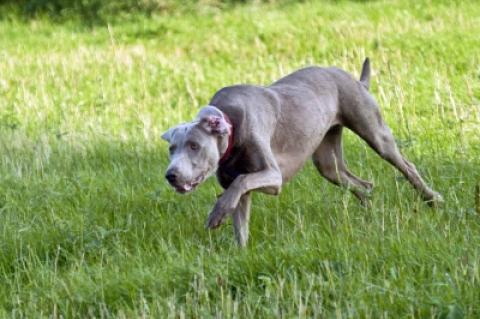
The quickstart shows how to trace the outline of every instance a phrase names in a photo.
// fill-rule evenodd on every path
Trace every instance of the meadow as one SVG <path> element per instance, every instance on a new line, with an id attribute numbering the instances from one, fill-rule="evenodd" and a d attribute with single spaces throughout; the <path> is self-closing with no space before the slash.
<path id="1" fill-rule="evenodd" d="M 0 318 L 480 318 L 480 10 L 477 1 L 410 1 L 343 1 L 244 3 L 219 7 L 208 2 L 183 10 L 147 14 L 130 13 L 87 24 L 81 17 L 57 19 L 42 15 L 27 18 L 4 10 L 0 24 Z M 306 65 L 338 66 L 359 77 L 362 62 L 367 55 L 372 60 L 372 91 L 404 155 L 414 163 L 429 185 L 444 195 L 445 204 L 435 210 L 426 206 L 400 173 L 383 161 L 353 133 L 345 133 L 344 150 L 348 165 L 356 175 L 375 182 L 370 208 L 362 207 L 348 191 L 334 186 L 321 177 L 310 162 L 284 189 L 279 197 L 257 194 L 253 197 L 250 242 L 243 251 L 236 246 L 230 222 L 216 231 L 207 231 L 203 225 L 221 189 L 213 178 L 187 196 L 176 194 L 163 179 L 168 160 L 166 143 L 159 138 L 166 128 L 191 119 L 219 88 L 237 83 L 266 84 Z"/>

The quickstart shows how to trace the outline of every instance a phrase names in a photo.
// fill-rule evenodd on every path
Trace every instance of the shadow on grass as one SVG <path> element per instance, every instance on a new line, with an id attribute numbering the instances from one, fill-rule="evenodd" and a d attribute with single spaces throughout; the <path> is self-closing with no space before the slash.
<path id="1" fill-rule="evenodd" d="M 200 7 L 218 10 L 223 10 L 236 7 L 240 5 L 257 4 L 259 1 L 243 0 L 221 0 L 211 1 L 207 3 L 197 0 L 189 0 L 185 1 L 173 0 L 160 1 L 156 0 L 137 1 L 135 0 L 124 0 L 120 1 L 112 0 L 85 0 L 81 1 L 69 0 L 5 0 L 0 3 L 0 17 L 5 16 L 14 15 L 19 16 L 25 19 L 29 19 L 41 16 L 47 16 L 53 21 L 61 22 L 67 20 L 76 20 L 87 26 L 103 24 L 107 21 L 115 20 L 117 18 L 123 18 L 133 14 L 149 16 L 156 14 L 171 14 L 189 12 L 197 12 Z M 261 0 L 260 3 L 265 3 L 286 6 L 297 3 L 300 1 L 286 0 Z M 349 2 L 360 3 L 372 2 L 377 0 L 349 0 Z M 335 0 L 324 0 L 328 3 L 336 3 L 341 1 Z"/>
<path id="2" fill-rule="evenodd" d="M 215 181 L 210 181 L 194 194 L 185 197 L 174 194 L 163 180 L 162 172 L 167 162 L 164 144 L 148 144 L 139 140 L 131 142 L 108 141 L 71 144 L 60 140 L 44 145 L 38 143 L 10 145 L 15 136 L 10 136 L 9 144 L 0 144 L 4 160 L 0 167 L 0 210 L 2 218 L 4 238 L 0 260 L 0 272 L 18 279 L 10 284 L 13 289 L 27 287 L 33 279 L 43 303 L 49 306 L 56 303 L 55 294 L 42 293 L 51 289 L 61 295 L 74 291 L 59 307 L 62 314 L 73 310 L 84 315 L 96 307 L 100 298 L 112 312 L 119 311 L 124 304 L 134 307 L 140 295 L 150 303 L 159 298 L 175 297 L 176 302 L 187 307 L 191 296 L 208 295 L 211 300 L 218 300 L 221 296 L 218 291 L 224 289 L 236 300 L 248 299 L 248 293 L 263 297 L 278 289 L 278 283 L 285 278 L 306 287 L 310 285 L 308 274 L 316 276 L 317 284 L 341 282 L 358 270 L 354 264 L 348 265 L 332 252 L 337 246 L 328 244 L 328 232 L 313 233 L 312 229 L 299 233 L 296 237 L 276 229 L 278 215 L 273 210 L 262 221 L 258 212 L 268 213 L 259 200 L 253 203 L 253 209 L 257 211 L 252 228 L 253 232 L 265 232 L 243 253 L 235 249 L 231 232 L 224 230 L 213 235 L 203 229 L 203 222 L 214 200 Z M 476 163 L 449 161 L 434 164 L 438 170 L 448 171 L 452 179 L 442 178 L 440 187 L 458 184 L 458 177 L 475 171 Z M 318 223 L 318 211 L 303 203 L 301 212 L 307 225 Z M 324 292 L 323 306 L 332 308 L 337 298 L 321 285 L 312 288 Z M 321 204 L 326 195 L 305 194 L 301 200 Z M 280 210 L 290 210 L 296 205 L 284 199 L 296 197 L 287 190 Z M 375 273 L 383 271 L 383 257 L 367 266 Z M 308 187 L 298 179 L 292 186 L 300 193 Z M 47 279 L 57 269 L 61 270 L 60 279 Z M 22 298 L 29 299 L 27 289 L 18 292 Z M 293 225 L 286 214 L 282 218 L 289 228 Z M 451 189 L 458 196 L 464 196 L 465 190 Z M 473 186 L 473 179 L 468 179 L 462 188 Z M 369 246 L 382 245 L 382 241 L 371 240 Z M 102 280 L 102 289 L 94 289 L 95 283 Z M 300 178 L 320 180 L 318 175 Z M 279 233 L 279 242 L 273 239 L 275 231 Z M 336 221 L 341 224 L 343 215 L 338 215 Z M 462 209 L 467 209 L 470 203 L 464 202 Z M 11 303 L 7 308 L 13 311 L 15 304 Z M 329 227 L 327 221 L 322 227 Z"/>
<path id="3" fill-rule="evenodd" d="M 49 253 L 58 254 L 57 247 L 63 246 L 69 254 L 82 253 L 92 257 L 92 261 L 99 257 L 96 252 L 118 241 L 129 247 L 135 244 L 128 237 L 132 232 L 140 236 L 138 240 L 143 243 L 147 238 L 154 241 L 159 240 L 158 233 L 163 233 L 180 250 L 185 243 L 181 234 L 188 233 L 195 245 L 203 246 L 209 242 L 209 233 L 204 231 L 203 222 L 221 189 L 213 177 L 193 194 L 181 196 L 173 192 L 163 178 L 163 173 L 167 165 L 166 147 L 161 142 L 148 145 L 140 141 L 134 142 L 105 141 L 97 142 L 86 141 L 72 144 L 59 139 L 49 144 L 17 141 L 14 134 L 0 142 L 0 151 L 4 160 L 0 165 L 0 211 L 3 216 L 5 231 L 10 234 L 5 242 L 4 259 L 15 259 L 15 254 L 23 249 L 15 239 L 20 236 L 25 241 L 40 249 L 41 255 L 53 260 Z M 428 182 L 432 185 L 431 174 L 435 179 L 435 188 L 445 196 L 448 205 L 459 214 L 474 214 L 476 208 L 475 188 L 480 181 L 480 176 L 477 169 L 478 161 L 469 161 L 445 159 L 441 162 L 426 157 L 422 160 L 413 160 Z M 295 206 L 296 193 L 312 185 L 305 180 L 322 183 L 341 197 L 342 191 L 324 180 L 310 167 L 298 175 L 285 189 L 283 208 L 289 209 Z M 394 184 L 394 178 L 382 181 L 379 168 L 395 170 L 371 152 L 359 163 L 351 162 L 353 171 L 359 171 L 359 165 L 371 166 L 375 173 L 378 196 L 388 190 L 381 183 Z M 304 210 L 309 211 L 318 204 L 309 207 L 306 203 L 320 203 L 326 199 L 313 194 L 304 194 Z M 264 210 L 259 199 L 253 202 L 253 210 Z M 352 147 L 347 153 L 347 158 L 354 158 L 358 147 Z M 407 181 L 398 174 L 408 192 L 414 193 Z M 457 208 L 454 203 L 448 203 L 451 199 L 463 204 Z M 341 207 L 341 203 L 329 203 L 327 198 L 327 204 Z M 276 215 L 272 214 L 269 222 L 275 222 Z M 315 175 L 305 177 L 307 171 Z M 218 238 L 219 243 L 226 238 Z M 312 218 L 309 212 L 305 217 Z M 230 241 L 232 236 L 225 234 Z M 20 235 L 18 229 L 24 230 Z"/>

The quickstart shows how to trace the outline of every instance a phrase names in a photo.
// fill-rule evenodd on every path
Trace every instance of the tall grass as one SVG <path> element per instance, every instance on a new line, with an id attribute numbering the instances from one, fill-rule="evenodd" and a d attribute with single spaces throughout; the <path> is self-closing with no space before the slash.
<path id="1" fill-rule="evenodd" d="M 400 1 L 359 3 L 339 2 L 249 4 L 220 11 L 211 9 L 173 15 L 133 16 L 128 20 L 85 27 L 80 22 L 58 22 L 43 18 L 27 20 L 12 18 L 0 21 L 0 317 L 68 317 L 198 317 L 284 317 L 389 318 L 407 317 L 474 318 L 480 316 L 480 215 L 475 190 L 480 181 L 480 103 L 478 37 L 480 6 L 475 2 Z M 213 179 L 188 196 L 176 195 L 162 179 L 167 162 L 166 146 L 159 136 L 169 126 L 191 119 L 219 88 L 236 83 L 267 84 L 300 67 L 311 64 L 336 65 L 358 75 L 364 57 L 370 56 L 373 66 L 372 90 L 404 154 L 415 163 L 429 184 L 444 194 L 446 205 L 436 211 L 425 206 L 406 181 L 353 134 L 346 134 L 344 146 L 349 168 L 357 174 L 376 183 L 370 209 L 362 208 L 348 192 L 326 183 L 310 164 L 276 197 L 254 194 L 250 244 L 243 252 L 236 247 L 230 224 L 212 233 L 202 227 L 220 189 Z"/>

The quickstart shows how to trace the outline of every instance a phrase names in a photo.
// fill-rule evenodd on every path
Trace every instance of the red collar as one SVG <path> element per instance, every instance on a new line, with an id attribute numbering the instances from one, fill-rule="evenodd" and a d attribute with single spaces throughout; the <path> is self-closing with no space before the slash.
<path id="1" fill-rule="evenodd" d="M 232 123 L 228 115 L 223 112 L 222 113 L 226 121 L 230 126 L 229 130 L 228 143 L 227 149 L 221 157 L 219 161 L 219 163 L 220 165 L 224 163 L 230 156 L 233 148 L 234 140 L 234 128 Z"/>

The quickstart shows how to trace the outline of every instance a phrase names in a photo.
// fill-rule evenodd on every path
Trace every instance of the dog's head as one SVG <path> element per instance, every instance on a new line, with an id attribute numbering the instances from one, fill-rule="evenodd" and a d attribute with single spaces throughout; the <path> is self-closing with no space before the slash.
<path id="1" fill-rule="evenodd" d="M 220 110 L 213 106 L 206 106 L 198 113 L 197 117 L 194 121 L 176 126 L 170 129 L 162 135 L 163 139 L 169 142 L 170 163 L 167 169 L 165 177 L 178 193 L 185 193 L 191 191 L 215 172 L 218 166 L 218 162 L 227 149 L 228 145 L 228 136 L 231 131 L 231 127 Z"/>

